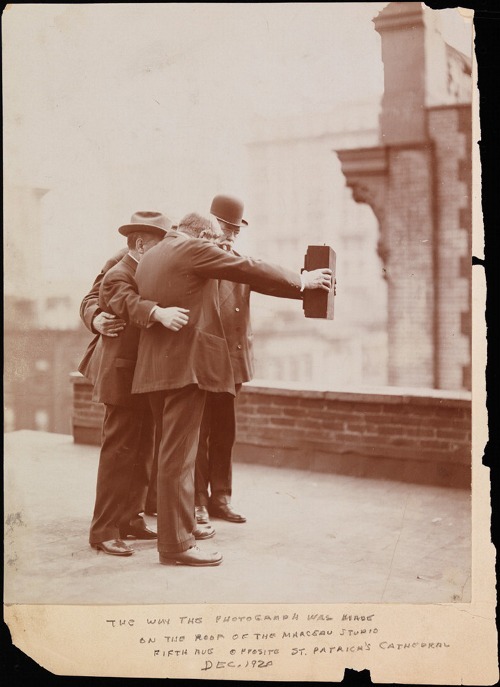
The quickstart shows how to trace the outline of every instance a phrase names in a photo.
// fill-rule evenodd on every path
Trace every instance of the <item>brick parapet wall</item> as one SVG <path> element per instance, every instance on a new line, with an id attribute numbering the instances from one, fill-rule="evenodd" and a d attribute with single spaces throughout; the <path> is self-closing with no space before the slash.
<path id="1" fill-rule="evenodd" d="M 4 335 L 4 393 L 5 429 L 12 431 L 27 429 L 67 434 L 71 432 L 71 419 L 72 391 L 68 381 L 68 376 L 77 366 L 88 343 L 89 334 L 86 330 L 14 329 L 6 324 Z"/>
<path id="2" fill-rule="evenodd" d="M 264 381 L 245 384 L 237 400 L 237 443 L 235 449 L 235 460 L 327 472 L 394 479 L 458 487 L 470 487 L 471 439 L 471 402 L 469 393 L 387 387 L 371 390 L 319 391 L 293 387 L 270 387 Z M 73 374 L 74 394 L 73 427 L 75 442 L 99 444 L 104 407 L 91 401 L 91 386 L 84 378 Z"/>
<path id="3" fill-rule="evenodd" d="M 104 414 L 104 405 L 92 401 L 93 388 L 90 382 L 80 374 L 76 372 L 70 375 L 73 388 L 72 431 L 75 443 L 99 445 L 101 440 L 101 431 Z"/>

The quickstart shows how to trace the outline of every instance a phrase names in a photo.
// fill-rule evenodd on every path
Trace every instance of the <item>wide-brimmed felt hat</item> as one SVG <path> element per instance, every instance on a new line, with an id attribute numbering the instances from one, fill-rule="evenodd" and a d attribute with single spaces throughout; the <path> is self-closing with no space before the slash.
<path id="1" fill-rule="evenodd" d="M 235 197 L 226 195 L 216 195 L 213 199 L 211 204 L 210 213 L 222 221 L 235 226 L 248 225 L 248 222 L 243 217 L 243 212 L 244 206 L 242 201 Z"/>
<path id="2" fill-rule="evenodd" d="M 128 236 L 130 233 L 142 230 L 162 238 L 172 227 L 172 221 L 161 213 L 152 211 L 138 211 L 132 215 L 130 223 L 120 226 L 118 230 L 121 235 Z"/>

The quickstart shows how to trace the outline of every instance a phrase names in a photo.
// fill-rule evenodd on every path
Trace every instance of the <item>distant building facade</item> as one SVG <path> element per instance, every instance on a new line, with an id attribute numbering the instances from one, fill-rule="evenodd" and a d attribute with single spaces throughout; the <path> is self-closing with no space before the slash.
<path id="1" fill-rule="evenodd" d="M 42 206 L 48 190 L 20 185 L 5 188 L 4 219 L 4 426 L 5 431 L 28 429 L 62 433 L 71 433 L 72 390 L 69 381 L 69 373 L 76 369 L 91 335 L 79 322 L 78 305 L 85 291 L 79 294 L 75 284 L 47 284 L 43 277 L 42 258 Z"/>
<path id="2" fill-rule="evenodd" d="M 251 213 L 249 228 L 244 230 L 251 254 L 285 265 L 296 270 L 303 266 L 307 245 L 330 245 L 337 253 L 337 295 L 334 321 L 304 319 L 300 303 L 252 295 L 252 314 L 257 377 L 277 381 L 296 381 L 309 385 L 330 388 L 348 384 L 383 385 L 387 383 L 387 289 L 377 248 L 378 233 L 376 219 L 370 210 L 353 202 L 333 150 L 342 146 L 366 146 L 376 143 L 379 103 L 375 101 L 348 105 L 323 114 L 258 121 L 255 125 L 253 141 L 248 145 L 249 188 L 251 193 L 246 203 Z"/>
<path id="3" fill-rule="evenodd" d="M 7 330 L 43 329 L 60 330 L 73 330 L 79 327 L 79 304 L 89 285 L 72 278 L 47 278 L 43 263 L 44 241 L 50 228 L 44 215 L 45 206 L 51 195 L 50 189 L 33 187 L 21 184 L 6 184 L 4 191 L 4 319 Z"/>
<path id="4" fill-rule="evenodd" d="M 83 328 L 65 331 L 58 330 L 22 329 L 7 328 L 4 334 L 4 431 L 27 429 L 67 434 L 71 433 L 72 388 L 68 378 L 72 371 L 76 370 L 91 335 Z"/>

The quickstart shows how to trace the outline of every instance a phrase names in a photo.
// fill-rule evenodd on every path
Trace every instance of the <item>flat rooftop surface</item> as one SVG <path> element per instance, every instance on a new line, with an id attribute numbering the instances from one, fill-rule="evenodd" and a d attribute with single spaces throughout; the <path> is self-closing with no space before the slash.
<path id="1" fill-rule="evenodd" d="M 5 434 L 4 603 L 44 604 L 293 603 L 440 603 L 470 601 L 471 544 L 471 500 L 469 491 L 237 463 L 233 467 L 233 506 L 248 517 L 245 525 L 213 520 L 217 535 L 212 540 L 197 542 L 201 549 L 223 552 L 224 560 L 220 567 L 198 568 L 159 565 L 155 541 L 130 542 L 137 552 L 126 559 L 95 552 L 88 544 L 88 530 L 93 509 L 99 448 L 74 444 L 71 436 L 23 430 Z M 149 526 L 156 528 L 155 517 L 147 517 Z"/>

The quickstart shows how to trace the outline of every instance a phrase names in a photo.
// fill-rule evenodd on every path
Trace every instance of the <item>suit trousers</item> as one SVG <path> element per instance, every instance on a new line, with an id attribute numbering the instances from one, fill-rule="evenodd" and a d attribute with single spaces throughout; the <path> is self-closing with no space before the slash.
<path id="1" fill-rule="evenodd" d="M 145 524 L 140 514 L 142 509 L 150 476 L 153 457 L 154 435 L 154 423 L 150 405 L 145 397 L 139 397 L 135 407 L 125 407 L 106 404 L 102 435 L 102 443 L 97 478 L 95 507 L 90 530 L 89 540 L 91 544 L 120 538 L 120 528 L 126 528 L 129 524 L 136 525 Z"/>
<path id="2" fill-rule="evenodd" d="M 195 526 L 194 505 L 194 473 L 200 426 L 203 414 L 206 392 L 199 389 L 197 385 L 189 385 L 180 389 L 158 391 L 149 394 L 157 432 L 161 427 L 161 436 L 158 454 L 157 512 L 158 551 L 162 553 L 177 553 L 185 551 L 195 545 L 195 538 L 193 532 Z"/>
<path id="3" fill-rule="evenodd" d="M 236 435 L 236 398 L 232 394 L 208 392 L 200 431 L 200 435 L 196 459 L 195 480 L 195 501 L 197 506 L 218 505 L 229 503 L 232 491 L 232 453 Z M 236 393 L 240 391 L 242 384 L 237 384 Z"/>
<path id="4" fill-rule="evenodd" d="M 157 492 L 158 458 L 159 446 L 161 435 L 161 431 L 157 431 L 155 434 L 155 438 L 154 453 L 151 471 L 151 475 L 147 491 L 143 510 L 147 513 L 157 513 Z"/>

